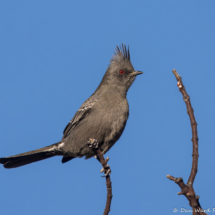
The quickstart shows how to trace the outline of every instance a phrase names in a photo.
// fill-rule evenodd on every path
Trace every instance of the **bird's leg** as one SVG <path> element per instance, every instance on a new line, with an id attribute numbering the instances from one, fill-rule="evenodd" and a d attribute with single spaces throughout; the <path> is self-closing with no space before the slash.
<path id="1" fill-rule="evenodd" d="M 110 176 L 111 172 L 110 166 L 106 163 L 109 161 L 109 157 L 108 157 L 105 159 L 104 160 L 103 154 L 98 146 L 98 141 L 96 139 L 90 138 L 88 142 L 87 140 L 87 143 L 88 147 L 94 150 L 96 150 L 97 155 L 95 155 L 95 158 L 101 163 L 103 167 L 100 172 L 104 172 L 105 176 L 103 177 L 107 177 Z"/>

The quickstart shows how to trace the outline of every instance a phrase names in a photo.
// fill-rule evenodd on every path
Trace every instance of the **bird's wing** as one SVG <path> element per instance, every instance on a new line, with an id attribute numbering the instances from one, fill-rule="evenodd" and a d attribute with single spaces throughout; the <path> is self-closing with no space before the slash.
<path id="1" fill-rule="evenodd" d="M 90 114 L 90 111 L 91 109 L 98 100 L 98 98 L 96 97 L 92 98 L 91 96 L 88 100 L 86 100 L 75 114 L 74 116 L 69 123 L 68 123 L 63 132 L 63 138 L 66 138 L 71 133 L 81 120 Z"/>

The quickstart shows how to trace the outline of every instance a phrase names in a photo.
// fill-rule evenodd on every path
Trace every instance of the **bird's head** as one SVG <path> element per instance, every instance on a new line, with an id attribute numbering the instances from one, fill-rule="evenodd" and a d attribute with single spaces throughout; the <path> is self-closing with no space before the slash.
<path id="1" fill-rule="evenodd" d="M 120 90 L 124 91 L 126 93 L 134 81 L 137 75 L 144 73 L 139 71 L 134 70 L 133 66 L 130 60 L 130 57 L 129 48 L 126 48 L 126 46 L 122 44 L 120 47 L 116 46 L 115 52 L 111 60 L 110 59 L 110 64 L 104 76 L 103 81 L 110 86 L 115 87 L 113 88 L 117 87 Z"/>

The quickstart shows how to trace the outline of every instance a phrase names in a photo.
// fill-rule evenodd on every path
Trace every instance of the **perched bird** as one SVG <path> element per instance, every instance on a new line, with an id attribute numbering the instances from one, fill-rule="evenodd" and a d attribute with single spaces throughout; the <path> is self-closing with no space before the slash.
<path id="1" fill-rule="evenodd" d="M 82 105 L 68 124 L 64 130 L 62 140 L 59 142 L 49 146 L 24 153 L 4 158 L 0 158 L 0 163 L 4 165 L 5 168 L 13 168 L 21 166 L 55 156 L 59 155 L 63 156 L 62 163 L 64 163 L 74 158 L 85 156 L 87 160 L 95 155 L 95 151 L 88 147 L 87 143 L 90 138 L 96 139 L 103 154 L 109 150 L 121 136 L 125 127 L 129 113 L 129 108 L 126 96 L 129 88 L 134 81 L 136 76 L 143 73 L 142 72 L 134 70 L 133 66 L 130 60 L 129 48 L 122 44 L 122 46 L 117 47 L 104 76 L 100 84 L 96 90 Z"/>

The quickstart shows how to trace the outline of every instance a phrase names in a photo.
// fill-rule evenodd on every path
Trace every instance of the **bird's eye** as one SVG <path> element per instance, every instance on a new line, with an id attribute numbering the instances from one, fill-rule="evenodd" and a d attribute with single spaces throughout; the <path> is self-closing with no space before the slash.
<path id="1" fill-rule="evenodd" d="M 119 72 L 120 74 L 124 74 L 124 70 L 120 70 Z"/>

